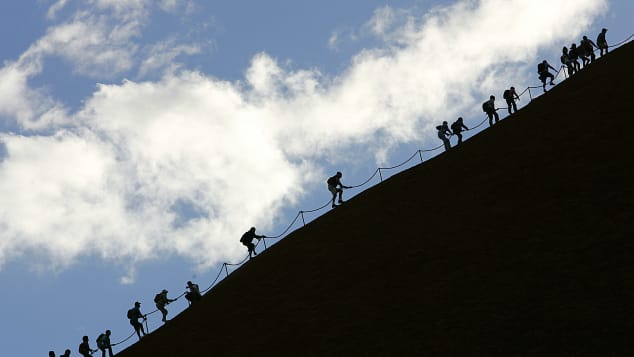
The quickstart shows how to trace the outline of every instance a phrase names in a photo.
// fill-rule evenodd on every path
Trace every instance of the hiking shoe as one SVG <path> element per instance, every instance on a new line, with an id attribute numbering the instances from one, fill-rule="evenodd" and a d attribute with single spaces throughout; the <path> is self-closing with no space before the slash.
<path id="1" fill-rule="evenodd" d="M 341 204 L 345 202 L 346 201 L 340 200 L 339 199 L 338 203 Z"/>

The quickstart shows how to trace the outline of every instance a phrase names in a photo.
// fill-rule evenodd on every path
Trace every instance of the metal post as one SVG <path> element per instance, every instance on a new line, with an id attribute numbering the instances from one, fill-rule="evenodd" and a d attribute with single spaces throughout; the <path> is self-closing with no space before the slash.
<path id="1" fill-rule="evenodd" d="M 267 249 L 266 242 L 266 237 L 263 237 L 262 240 L 264 244 L 265 248 L 266 249 Z"/>
<path id="2" fill-rule="evenodd" d="M 533 100 L 531 92 L 531 88 L 529 87 L 528 86 L 528 90 L 530 101 L 531 101 Z"/>
<path id="3" fill-rule="evenodd" d="M 225 273 L 226 271 L 226 273 L 227 278 L 229 274 L 228 273 L 227 263 L 222 264 L 224 265 Z"/>
<path id="4" fill-rule="evenodd" d="M 422 154 L 421 150 L 418 150 L 418 152 L 421 162 L 423 162 Z"/>
<path id="5" fill-rule="evenodd" d="M 381 172 L 381 168 L 378 168 L 378 171 L 380 178 L 381 183 L 383 181 Z"/>
<path id="6" fill-rule="evenodd" d="M 304 212 L 302 211 L 300 211 L 300 213 L 304 227 L 306 225 L 304 217 Z"/>

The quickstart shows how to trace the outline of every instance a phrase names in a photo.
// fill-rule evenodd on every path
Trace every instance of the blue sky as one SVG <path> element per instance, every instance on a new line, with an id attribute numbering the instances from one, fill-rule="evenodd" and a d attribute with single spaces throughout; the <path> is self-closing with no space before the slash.
<path id="1" fill-rule="evenodd" d="M 623 0 L 356 1 L 352 2 L 245 1 L 215 2 L 189 0 L 40 0 L 1 2 L 0 135 L 0 283 L 5 288 L 0 344 L 7 355 L 36 356 L 70 348 L 74 354 L 83 334 L 93 339 L 103 330 L 112 329 L 114 342 L 131 334 L 125 313 L 137 299 L 145 312 L 153 310 L 152 296 L 165 287 L 173 297 L 183 292 L 186 280 L 194 280 L 206 288 L 223 262 L 241 261 L 246 251 L 237 240 L 251 225 L 267 236 L 280 234 L 299 210 L 319 207 L 328 200 L 324 179 L 339 169 L 344 172 L 343 182 L 351 186 L 363 182 L 378 167 L 401 162 L 417 150 L 438 146 L 434 128 L 441 121 L 463 116 L 468 127 L 483 119 L 478 103 L 510 86 L 536 85 L 535 64 L 544 57 L 557 66 L 560 49 L 587 34 L 593 40 L 603 26 L 608 28 L 608 43 L 618 42 L 634 32 L 629 25 L 634 3 Z M 187 304 L 182 299 L 168 307 L 173 314 Z M 149 320 L 151 331 L 161 324 L 155 314 Z"/>

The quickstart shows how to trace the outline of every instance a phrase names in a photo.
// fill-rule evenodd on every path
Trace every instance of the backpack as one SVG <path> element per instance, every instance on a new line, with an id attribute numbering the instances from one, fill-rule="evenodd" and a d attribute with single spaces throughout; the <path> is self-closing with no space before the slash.
<path id="1" fill-rule="evenodd" d="M 539 63 L 537 66 L 537 72 L 540 73 L 547 71 L 546 70 L 545 66 L 546 67 L 543 63 Z"/>
<path id="2" fill-rule="evenodd" d="M 91 353 L 87 343 L 82 342 L 79 346 L 78 351 L 82 355 L 86 353 L 87 354 Z"/>
<path id="3" fill-rule="evenodd" d="M 103 333 L 99 335 L 96 340 L 97 347 L 101 349 L 104 349 L 108 347 L 106 341 L 106 335 Z"/>
<path id="4" fill-rule="evenodd" d="M 482 109 L 485 113 L 489 111 L 490 110 L 490 106 L 489 101 L 487 101 L 482 104 Z"/>
<path id="5" fill-rule="evenodd" d="M 455 132 L 460 132 L 461 130 L 460 124 L 457 122 L 453 122 L 450 127 L 452 131 L 452 132 L 457 133 Z"/>
<path id="6" fill-rule="evenodd" d="M 336 184 L 336 180 L 334 176 L 332 177 L 331 177 L 327 180 L 327 184 L 331 186 L 334 186 Z"/>
<path id="7" fill-rule="evenodd" d="M 437 128 L 435 129 L 439 130 L 439 131 L 443 129 L 444 128 L 440 125 L 435 127 Z"/>
<path id="8" fill-rule="evenodd" d="M 509 99 L 511 96 L 510 90 L 508 89 L 503 92 L 503 99 Z"/>
<path id="9" fill-rule="evenodd" d="M 135 318 L 135 313 L 134 309 L 129 309 L 127 312 L 127 317 L 128 319 L 132 319 Z"/>
<path id="10" fill-rule="evenodd" d="M 154 299 L 154 302 L 157 303 L 158 303 L 163 300 L 162 299 L 160 292 L 158 295 L 157 293 Z"/>

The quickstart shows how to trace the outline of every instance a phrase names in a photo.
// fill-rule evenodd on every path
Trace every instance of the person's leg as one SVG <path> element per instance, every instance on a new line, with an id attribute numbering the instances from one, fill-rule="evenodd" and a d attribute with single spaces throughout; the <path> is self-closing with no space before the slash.
<path id="1" fill-rule="evenodd" d="M 334 186 L 330 185 L 328 185 L 328 190 L 331 192 L 332 196 L 332 207 L 334 208 L 336 206 L 335 203 L 337 192 L 336 188 Z"/>
<path id="2" fill-rule="evenodd" d="M 343 190 L 342 188 L 338 188 L 337 190 L 339 197 L 338 203 L 339 201 L 339 203 L 343 203 L 344 202 L 342 198 L 342 194 Z"/>
<path id="3" fill-rule="evenodd" d="M 517 111 L 517 106 L 515 100 L 512 100 L 512 104 L 514 112 L 516 113 Z"/>
<path id="4" fill-rule="evenodd" d="M 112 351 L 112 347 L 110 346 L 108 347 L 109 357 L 113 357 L 113 355 L 114 355 Z"/>
<path id="5" fill-rule="evenodd" d="M 493 124 L 493 114 L 489 111 L 488 110 L 487 114 L 490 126 L 494 125 Z"/>
<path id="6" fill-rule="evenodd" d="M 458 138 L 458 142 L 457 145 L 462 143 L 462 134 L 458 132 L 459 133 L 455 133 Z"/>
<path id="7" fill-rule="evenodd" d="M 512 101 L 508 99 L 506 100 L 507 104 L 507 108 L 509 116 L 511 113 L 512 115 Z"/>
<path id="8" fill-rule="evenodd" d="M 495 123 L 498 123 L 499 121 L 499 116 L 497 112 L 498 111 L 493 111 L 493 114 L 495 118 Z"/>

